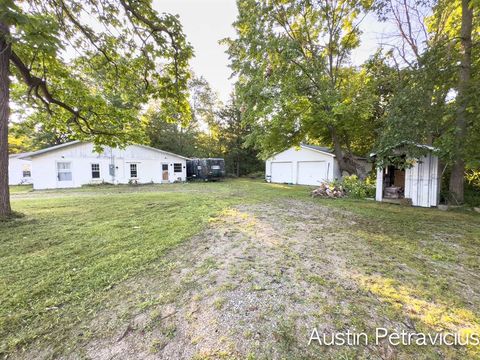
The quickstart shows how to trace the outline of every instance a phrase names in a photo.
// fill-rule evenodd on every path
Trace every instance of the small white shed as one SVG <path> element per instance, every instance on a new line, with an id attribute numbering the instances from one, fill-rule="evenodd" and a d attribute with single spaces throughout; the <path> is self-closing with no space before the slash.
<path id="1" fill-rule="evenodd" d="M 8 167 L 9 185 L 32 184 L 31 160 L 25 159 L 23 158 L 31 153 L 21 153 L 19 154 L 13 154 L 9 156 L 9 165 Z"/>
<path id="2" fill-rule="evenodd" d="M 96 184 L 104 182 L 115 184 L 140 183 L 168 183 L 186 180 L 186 157 L 143 145 L 130 145 L 123 149 L 106 147 L 101 153 L 95 152 L 93 142 L 86 142 L 75 141 L 30 153 L 26 158 L 32 160 L 32 171 L 35 176 L 33 183 L 35 189 L 44 189 L 78 187 L 88 184 Z"/>
<path id="3" fill-rule="evenodd" d="M 266 160 L 266 180 L 270 182 L 277 183 L 299 184 L 306 185 L 318 185 L 325 181 L 332 181 L 341 177 L 338 164 L 333 153 L 328 148 L 312 145 L 301 144 L 300 146 L 290 148 L 273 156 Z"/>
<path id="4" fill-rule="evenodd" d="M 377 167 L 376 194 L 376 201 L 394 202 L 403 198 L 407 199 L 411 199 L 413 206 L 426 207 L 435 207 L 439 204 L 440 196 L 440 186 L 441 174 L 439 166 L 439 158 L 435 155 L 436 149 L 426 145 L 416 145 L 428 150 L 428 154 L 417 159 L 408 159 L 413 166 L 401 169 L 391 165 L 383 167 Z M 400 155 L 397 151 L 396 155 Z"/>

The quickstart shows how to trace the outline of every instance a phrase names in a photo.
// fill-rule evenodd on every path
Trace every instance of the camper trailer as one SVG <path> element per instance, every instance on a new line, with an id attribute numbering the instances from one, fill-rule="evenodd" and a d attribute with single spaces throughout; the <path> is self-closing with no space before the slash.
<path id="1" fill-rule="evenodd" d="M 187 161 L 187 180 L 201 180 L 206 181 L 219 180 L 225 177 L 225 163 L 223 158 L 206 158 L 200 159 L 191 159 Z"/>

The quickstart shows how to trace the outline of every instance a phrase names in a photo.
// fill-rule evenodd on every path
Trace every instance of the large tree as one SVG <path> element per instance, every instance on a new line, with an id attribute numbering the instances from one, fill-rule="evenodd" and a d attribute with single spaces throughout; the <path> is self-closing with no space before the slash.
<path id="1" fill-rule="evenodd" d="M 464 185 L 466 142 L 473 127 L 472 114 L 475 106 L 478 111 L 478 104 L 472 101 L 475 98 L 472 95 L 473 88 L 472 75 L 472 51 L 473 45 L 472 41 L 474 10 L 474 4 L 478 6 L 478 2 L 471 0 L 461 0 L 461 24 L 459 34 L 460 61 L 458 73 L 456 117 L 454 133 L 453 163 L 450 180 L 449 188 L 451 200 L 462 204 L 464 200 Z M 474 13 L 478 16 L 478 8 L 476 8 Z"/>
<path id="2" fill-rule="evenodd" d="M 167 14 L 158 14 L 152 7 L 151 0 L 37 0 L 25 1 L 3 0 L 0 6 L 0 216 L 8 216 L 11 212 L 9 201 L 8 176 L 8 132 L 10 92 L 14 95 L 15 101 L 24 107 L 28 106 L 43 126 L 67 133 L 73 138 L 94 140 L 97 145 L 122 145 L 134 140 L 138 141 L 142 135 L 142 124 L 138 117 L 143 104 L 153 97 L 162 99 L 162 105 L 169 114 L 180 113 L 188 110 L 187 80 L 189 76 L 188 63 L 193 51 L 186 41 L 178 17 Z M 10 84 L 10 74 L 14 80 Z"/>
<path id="3" fill-rule="evenodd" d="M 364 133 L 374 129 L 370 121 L 375 101 L 370 92 L 362 88 L 367 82 L 365 71 L 360 71 L 350 65 L 350 53 L 360 44 L 360 23 L 371 5 L 369 1 L 349 0 L 295 0 L 291 1 L 271 0 L 238 0 L 239 15 L 234 25 L 238 35 L 236 39 L 226 40 L 232 61 L 232 68 L 238 76 L 237 90 L 245 121 L 251 123 L 254 131 L 251 139 L 264 157 L 293 144 L 306 141 L 332 144 L 341 169 L 350 173 L 358 173 L 362 170 L 353 155 L 355 142 L 363 137 L 354 135 L 355 129 L 360 129 Z"/>
<path id="4" fill-rule="evenodd" d="M 229 102 L 218 110 L 217 114 L 220 127 L 219 141 L 222 151 L 222 155 L 225 159 L 226 170 L 228 174 L 236 175 L 237 177 L 247 175 L 254 172 L 262 171 L 264 168 L 264 163 L 258 157 L 258 153 L 252 145 L 248 146 L 248 137 L 252 134 L 251 125 L 242 121 L 242 114 L 236 97 L 233 93 Z"/>
<path id="5" fill-rule="evenodd" d="M 193 74 L 188 82 L 189 102 L 189 111 L 183 114 L 176 113 L 170 114 L 161 106 L 162 100 L 153 102 L 146 113 L 144 118 L 147 125 L 147 134 L 150 145 L 189 157 L 201 157 L 218 156 L 221 152 L 218 141 L 219 131 L 219 125 L 216 113 L 221 106 L 216 93 L 212 89 L 207 81 L 201 76 L 196 76 Z"/>
<path id="6" fill-rule="evenodd" d="M 479 122 L 478 109 L 479 100 L 477 88 L 480 81 L 478 71 L 479 64 L 478 49 L 474 51 L 472 36 L 477 38 L 480 30 L 480 23 L 473 20 L 478 18 L 478 2 L 460 0 L 448 1 L 384 0 L 380 9 L 381 18 L 391 21 L 397 30 L 396 36 L 385 42 L 392 48 L 390 55 L 397 75 L 395 95 L 388 109 L 384 127 L 379 139 L 379 152 L 385 151 L 384 155 L 388 155 L 388 148 L 402 141 L 409 141 L 408 152 L 413 155 L 421 155 L 422 151 L 414 143 L 424 143 L 438 147 L 440 157 L 450 170 L 449 189 L 449 200 L 455 203 L 462 203 L 464 199 L 463 193 L 465 164 L 472 165 L 479 162 L 480 144 Z"/>

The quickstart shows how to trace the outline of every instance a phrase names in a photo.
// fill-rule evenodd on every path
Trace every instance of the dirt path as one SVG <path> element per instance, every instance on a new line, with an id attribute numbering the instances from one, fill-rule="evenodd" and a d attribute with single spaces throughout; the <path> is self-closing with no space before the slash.
<path id="1" fill-rule="evenodd" d="M 291 200 L 274 204 L 236 207 L 226 211 L 211 223 L 208 229 L 171 253 L 165 261 L 148 274 L 126 282 L 111 291 L 116 292 L 106 310 L 96 315 L 95 322 L 87 324 L 78 334 L 84 338 L 82 347 L 73 352 L 71 358 L 85 357 L 95 359 L 289 359 L 318 358 L 322 359 L 353 358 L 386 359 L 409 358 L 416 349 L 394 348 L 387 345 L 351 347 L 323 347 L 307 344 L 313 327 L 324 333 L 346 330 L 373 333 L 374 327 L 393 327 L 400 330 L 412 328 L 412 324 L 404 318 L 395 319 L 384 304 L 371 292 L 362 287 L 355 265 L 356 258 L 368 259 L 371 255 L 367 244 L 342 230 L 356 226 L 356 220 L 352 213 Z"/>
<path id="2" fill-rule="evenodd" d="M 209 225 L 208 229 L 169 255 L 171 261 L 157 273 L 122 285 L 118 292 L 133 294 L 128 303 L 123 303 L 107 313 L 100 313 L 89 329 L 102 329 L 103 339 L 89 342 L 85 348 L 85 355 L 97 359 L 134 359 L 245 358 L 249 356 L 264 356 L 269 358 L 302 357 L 318 353 L 319 349 L 308 348 L 307 343 L 313 326 L 318 326 L 324 331 L 333 331 L 336 319 L 330 310 L 342 305 L 337 302 L 345 293 L 355 291 L 357 286 L 345 271 L 345 258 L 338 250 L 347 239 L 335 233 L 339 220 L 345 225 L 354 224 L 350 214 L 319 206 L 306 208 L 303 202 L 287 201 L 277 205 L 242 206 L 230 209 Z M 122 314 L 137 314 L 132 318 L 122 319 Z"/>

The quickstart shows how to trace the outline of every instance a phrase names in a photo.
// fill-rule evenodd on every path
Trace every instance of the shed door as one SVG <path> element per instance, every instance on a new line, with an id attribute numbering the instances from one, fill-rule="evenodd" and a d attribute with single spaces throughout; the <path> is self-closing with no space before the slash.
<path id="1" fill-rule="evenodd" d="M 323 182 L 328 180 L 328 163 L 324 161 L 302 161 L 298 163 L 298 184 L 309 185 L 318 185 Z"/>
<path id="2" fill-rule="evenodd" d="M 293 183 L 292 168 L 292 162 L 272 162 L 271 165 L 271 182 L 278 183 Z"/>

